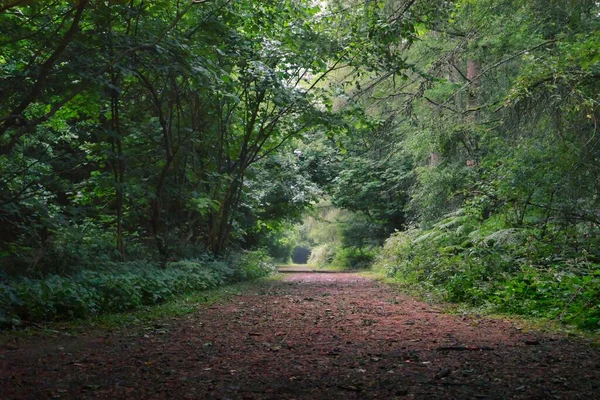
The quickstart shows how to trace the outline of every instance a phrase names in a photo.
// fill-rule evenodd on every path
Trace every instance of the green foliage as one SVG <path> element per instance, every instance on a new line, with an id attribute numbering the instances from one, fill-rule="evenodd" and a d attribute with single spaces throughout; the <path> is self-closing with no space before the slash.
<path id="1" fill-rule="evenodd" d="M 400 74 L 391 69 L 371 75 L 367 72 L 346 100 L 352 107 L 363 106 L 367 112 L 354 114 L 352 136 L 342 138 L 344 155 L 335 165 L 337 173 L 327 188 L 336 206 L 361 213 L 369 224 L 378 225 L 388 234 L 395 230 L 377 257 L 376 266 L 408 285 L 448 300 L 501 311 L 558 319 L 587 329 L 598 329 L 599 248 L 600 172 L 599 109 L 598 2 L 577 0 L 567 7 L 561 1 L 484 0 L 448 3 L 435 18 L 435 26 L 415 24 L 417 39 L 405 47 L 404 61 L 412 66 Z M 344 249 L 340 241 L 334 252 L 339 261 L 359 254 L 361 246 L 350 243 L 362 239 L 351 232 L 370 232 L 364 238 L 379 236 L 360 221 L 355 219 L 345 233 Z M 320 155 L 335 159 L 320 149 Z"/>
<path id="2" fill-rule="evenodd" d="M 302 225 L 298 227 L 298 244 L 310 248 L 310 256 L 307 263 L 321 268 L 331 266 L 346 269 L 366 268 L 371 264 L 377 253 L 377 248 L 385 233 L 380 224 L 373 222 L 363 215 L 339 209 L 325 202 L 321 202 L 316 208 L 312 215 L 307 216 Z"/>
<path id="3" fill-rule="evenodd" d="M 5 326 L 17 324 L 21 321 L 27 323 L 84 318 L 100 314 L 119 312 L 136 309 L 142 306 L 162 303 L 178 295 L 215 288 L 229 282 L 252 279 L 267 275 L 274 271 L 274 266 L 264 251 L 243 252 L 228 262 L 215 260 L 207 256 L 200 259 L 184 260 L 168 264 L 164 269 L 155 264 L 140 262 L 117 264 L 108 264 L 94 271 L 87 270 L 70 277 L 51 275 L 42 279 L 23 278 L 0 283 L 0 323 Z"/>
<path id="4" fill-rule="evenodd" d="M 29 2 L 8 4 L 0 14 L 3 38 L 0 42 L 0 110 L 0 221 L 5 228 L 0 234 L 0 259 L 30 274 L 66 273 L 71 266 L 95 257 L 93 240 L 68 240 L 77 231 L 115 247 L 115 251 L 99 251 L 112 260 L 132 259 L 146 248 L 151 258 L 166 262 L 178 258 L 182 241 L 222 255 L 230 245 L 242 245 L 254 236 L 276 229 L 287 218 L 294 219 L 314 198 L 314 188 L 294 162 L 277 154 L 288 141 L 307 131 L 323 131 L 339 122 L 324 105 L 331 103 L 328 90 L 318 84 L 328 73 L 328 63 L 341 57 L 337 33 L 316 15 L 322 10 L 311 1 L 235 2 L 217 0 L 209 2 L 183 2 L 122 3 L 57 1 L 46 5 Z M 278 182 L 266 191 L 259 183 L 263 181 Z M 290 188 L 290 179 L 298 183 Z"/>
<path id="5" fill-rule="evenodd" d="M 269 232 L 264 238 L 265 246 L 270 256 L 279 263 L 288 263 L 292 255 L 293 250 L 296 245 L 297 239 L 293 227 L 287 226 L 281 229 L 281 230 Z"/>
<path id="6" fill-rule="evenodd" d="M 340 248 L 339 246 L 333 243 L 325 243 L 311 248 L 311 253 L 307 263 L 310 265 L 314 265 L 318 267 L 323 267 L 332 265 Z"/>
<path id="7" fill-rule="evenodd" d="M 339 266 L 346 269 L 362 269 L 370 267 L 375 260 L 378 253 L 378 247 L 343 247 L 337 251 L 334 258 L 331 263 L 333 265 Z"/>
<path id="8" fill-rule="evenodd" d="M 0 244 L 1 318 L 58 319 L 133 308 L 162 301 L 175 293 L 258 276 L 271 270 L 264 250 L 235 255 L 225 264 L 205 256 L 206 252 L 222 257 L 233 249 L 263 249 L 285 261 L 295 244 L 312 249 L 311 261 L 317 265 L 366 266 L 372 262 L 385 238 L 391 235 L 376 263 L 390 273 L 450 299 L 522 313 L 546 315 L 589 328 L 597 325 L 600 211 L 600 70 L 599 1 L 494 0 L 460 1 L 333 0 L 108 2 L 10 2 L 0 11 Z M 147 260 L 164 268 L 138 266 L 131 260 Z"/>
<path id="9" fill-rule="evenodd" d="M 416 167 L 417 184 L 411 189 L 411 200 L 408 208 L 411 212 L 413 220 L 417 220 L 422 224 L 426 226 L 438 221 L 445 215 L 460 206 L 464 200 L 464 189 L 470 182 L 469 177 L 473 172 L 463 165 L 449 164 L 438 168 L 422 167 Z"/>
<path id="10" fill-rule="evenodd" d="M 403 282 L 424 291 L 435 292 L 442 300 L 467 303 L 497 311 L 555 319 L 587 329 L 600 329 L 600 323 L 597 297 L 600 293 L 600 264 L 588 260 L 590 254 L 582 249 L 586 246 L 595 246 L 597 240 L 589 238 L 585 234 L 569 237 L 557 229 L 551 244 L 547 237 L 541 237 L 539 230 L 532 228 L 506 228 L 500 225 L 498 220 L 489 220 L 481 226 L 474 225 L 472 217 L 464 212 L 448 217 L 428 230 L 416 229 L 391 235 L 376 262 L 376 267 Z M 556 244 L 562 238 L 561 246 Z"/>
<path id="11" fill-rule="evenodd" d="M 267 250 L 263 249 L 253 250 L 240 253 L 231 258 L 231 263 L 235 272 L 233 276 L 235 280 L 242 280 L 255 279 L 269 274 L 275 271 L 275 267 L 272 259 L 269 255 Z"/>

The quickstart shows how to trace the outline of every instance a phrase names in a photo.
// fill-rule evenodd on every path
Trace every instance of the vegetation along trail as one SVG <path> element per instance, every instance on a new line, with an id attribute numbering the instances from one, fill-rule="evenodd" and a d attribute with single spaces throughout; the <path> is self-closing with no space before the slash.
<path id="1" fill-rule="evenodd" d="M 0 0 L 0 399 L 394 399 L 509 399 L 600 398 L 600 188 L 600 0 Z M 519 330 L 513 319 L 491 318 L 493 314 L 541 320 L 593 339 Z M 362 275 L 348 272 L 361 270 L 425 299 L 459 309 L 472 308 L 486 317 L 447 314 Z M 287 273 L 265 278 L 285 263 Z"/>
<path id="2" fill-rule="evenodd" d="M 99 331 L 75 338 L 62 336 L 32 343 L 4 344 L 0 365 L 0 399 L 78 398 L 199 398 L 231 399 L 410 398 L 477 398 L 498 399 L 595 398 L 600 380 L 600 350 L 585 341 L 548 334 L 522 331 L 509 321 L 446 314 L 426 304 L 400 294 L 387 286 L 352 273 L 300 273 L 286 273 L 282 279 L 261 281 L 234 298 L 211 306 L 200 306 L 198 311 L 185 317 L 163 321 L 149 329 L 140 327 L 118 332 Z"/>

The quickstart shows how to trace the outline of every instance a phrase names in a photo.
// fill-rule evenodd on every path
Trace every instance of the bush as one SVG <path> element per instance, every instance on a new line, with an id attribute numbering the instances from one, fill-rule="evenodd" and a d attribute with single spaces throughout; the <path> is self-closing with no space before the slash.
<path id="1" fill-rule="evenodd" d="M 65 320 L 89 317 L 103 313 L 118 312 L 135 309 L 145 305 L 157 304 L 184 293 L 214 288 L 229 282 L 252 279 L 264 276 L 274 271 L 274 265 L 264 250 L 241 253 L 232 257 L 229 262 L 219 261 L 207 256 L 199 258 L 169 263 L 166 269 L 161 269 L 158 265 L 146 262 L 110 263 L 92 270 L 87 270 L 71 276 L 52 275 L 41 279 L 32 279 L 26 278 L 0 283 L 0 326 L 11 326 L 22 320 L 30 322 Z"/>
<path id="2" fill-rule="evenodd" d="M 272 259 L 269 255 L 267 249 L 258 249 L 260 250 L 248 251 L 240 253 L 231 257 L 230 260 L 234 272 L 234 280 L 244 280 L 255 279 L 269 274 L 275 271 L 275 266 Z"/>
<path id="3" fill-rule="evenodd" d="M 345 247 L 338 250 L 333 261 L 333 264 L 344 268 L 357 269 L 370 267 L 374 261 L 377 255 L 377 248 L 373 247 L 365 247 L 361 248 L 353 247 Z"/>
<path id="4" fill-rule="evenodd" d="M 600 265 L 587 259 L 590 252 L 578 253 L 572 250 L 564 230 L 555 232 L 549 225 L 545 236 L 532 227 L 508 228 L 491 219 L 479 225 L 477 231 L 470 226 L 468 217 L 458 213 L 448 217 L 428 230 L 415 229 L 393 234 L 386 242 L 375 263 L 375 267 L 409 286 L 434 295 L 445 301 L 460 302 L 497 311 L 555 319 L 586 329 L 600 329 Z M 576 237 L 578 248 L 584 248 L 586 236 Z"/>
<path id="5" fill-rule="evenodd" d="M 339 249 L 337 245 L 331 243 L 327 243 L 322 245 L 317 246 L 311 249 L 311 253 L 307 263 L 318 267 L 324 267 L 332 264 Z"/>

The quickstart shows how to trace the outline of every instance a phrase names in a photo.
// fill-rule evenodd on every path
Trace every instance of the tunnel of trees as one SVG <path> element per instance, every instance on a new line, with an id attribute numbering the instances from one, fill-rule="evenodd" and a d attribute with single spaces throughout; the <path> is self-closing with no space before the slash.
<path id="1" fill-rule="evenodd" d="M 291 257 L 292 261 L 297 264 L 307 264 L 308 260 L 310 256 L 310 249 L 309 249 L 305 247 L 298 246 L 293 249 Z"/>
<path id="2" fill-rule="evenodd" d="M 271 272 L 273 262 L 299 261 L 298 247 L 310 249 L 310 263 L 316 266 L 369 267 L 448 300 L 509 312 L 549 317 L 590 329 L 600 328 L 600 138 L 598 134 L 600 81 L 600 4 L 593 0 L 235 0 L 66 0 L 38 1 L 0 1 L 0 323 L 11 326 L 22 321 L 66 319 L 155 303 L 181 292 L 259 276 Z"/>

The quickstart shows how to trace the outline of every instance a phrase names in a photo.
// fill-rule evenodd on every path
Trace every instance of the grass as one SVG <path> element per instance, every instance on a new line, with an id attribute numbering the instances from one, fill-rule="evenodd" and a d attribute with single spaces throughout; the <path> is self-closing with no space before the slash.
<path id="1" fill-rule="evenodd" d="M 287 264 L 277 264 L 276 266 L 279 270 L 279 268 L 288 269 L 300 268 L 304 269 L 306 268 L 310 269 L 314 269 L 317 267 L 316 266 L 308 264 L 299 264 L 289 263 Z"/>
<path id="2" fill-rule="evenodd" d="M 295 269 L 305 269 L 323 272 L 351 272 L 364 271 L 360 269 L 349 269 L 345 267 L 339 265 L 335 265 L 321 266 L 309 264 L 295 264 L 278 264 L 276 268 L 285 270 L 288 269 L 292 270 Z"/>
<path id="3" fill-rule="evenodd" d="M 172 299 L 162 304 L 147 306 L 137 310 L 128 312 L 105 314 L 86 319 L 64 322 L 56 322 L 41 324 L 32 324 L 26 327 L 16 330 L 0 332 L 0 345 L 7 342 L 12 341 L 19 337 L 44 337 L 60 335 L 77 335 L 92 330 L 118 330 L 143 326 L 165 320 L 182 317 L 193 313 L 201 307 L 207 307 L 217 303 L 221 303 L 229 301 L 233 298 L 241 295 L 270 282 L 281 279 L 281 274 L 275 274 L 264 278 L 232 284 L 209 290 L 186 294 Z"/>
<path id="4" fill-rule="evenodd" d="M 315 268 L 321 271 L 343 272 L 355 272 L 362 271 L 359 269 L 352 269 L 338 265 L 330 265 L 322 267 L 318 268 Z"/>

